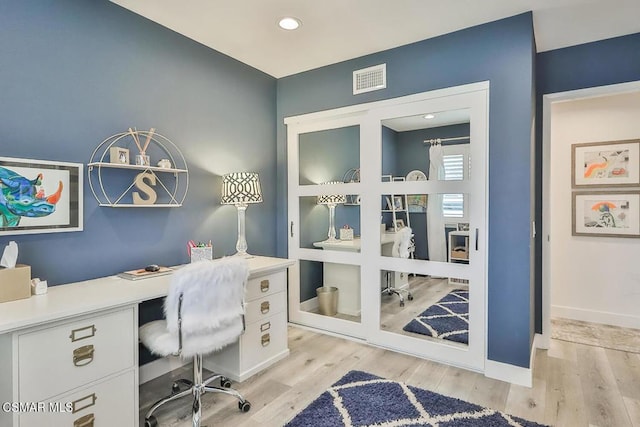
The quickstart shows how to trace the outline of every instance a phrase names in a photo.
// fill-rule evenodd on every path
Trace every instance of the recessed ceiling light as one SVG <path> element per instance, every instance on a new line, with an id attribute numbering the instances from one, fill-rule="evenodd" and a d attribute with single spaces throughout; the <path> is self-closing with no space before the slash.
<path id="1" fill-rule="evenodd" d="M 428 120 L 436 118 L 434 114 L 427 114 L 423 116 L 423 118 Z"/>
<path id="2" fill-rule="evenodd" d="M 300 20 L 296 18 L 292 17 L 283 17 L 278 23 L 279 27 L 286 30 L 294 30 L 298 28 L 301 24 Z"/>

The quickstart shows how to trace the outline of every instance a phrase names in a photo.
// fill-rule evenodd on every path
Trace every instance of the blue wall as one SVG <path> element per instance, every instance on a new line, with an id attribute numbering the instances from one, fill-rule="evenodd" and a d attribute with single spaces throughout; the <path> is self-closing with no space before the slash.
<path id="1" fill-rule="evenodd" d="M 542 95 L 574 90 L 636 81 L 640 81 L 640 33 L 541 53 L 537 55 L 536 72 L 537 95 L 536 146 L 536 223 L 542 225 Z M 536 262 L 535 300 L 536 304 L 536 332 L 542 332 L 542 239 L 537 239 L 535 248 Z"/>
<path id="2" fill-rule="evenodd" d="M 184 153 L 190 172 L 190 188 L 183 207 L 171 209 L 116 209 L 99 207 L 89 189 L 85 169 L 84 228 L 83 232 L 6 236 L 0 237 L 0 246 L 14 239 L 20 246 L 20 261 L 31 265 L 34 276 L 45 278 L 53 285 L 104 276 L 151 263 L 171 265 L 187 262 L 185 242 L 190 239 L 207 241 L 213 239 L 215 257 L 235 252 L 237 214 L 233 207 L 219 205 L 221 174 L 238 170 L 252 170 L 260 173 L 265 203 L 251 206 L 247 212 L 247 237 L 250 253 L 275 255 L 275 108 L 276 82 L 274 78 L 190 40 L 107 1 L 49 0 L 16 2 L 2 0 L 0 4 L 0 156 L 87 163 L 94 148 L 107 137 L 135 126 L 139 129 L 155 128 L 174 142 Z"/>
<path id="3" fill-rule="evenodd" d="M 15 1 L 0 0 L 0 156 L 87 163 L 94 148 L 107 137 L 131 127 L 146 129 L 154 127 L 178 146 L 185 156 L 190 171 L 190 189 L 182 208 L 116 209 L 99 207 L 89 189 L 85 171 L 84 186 L 84 232 L 5 236 L 0 237 L 0 248 L 12 239 L 18 243 L 20 250 L 19 262 L 32 265 L 32 275 L 55 285 L 105 276 L 153 263 L 173 265 L 187 262 L 186 240 L 213 240 L 215 258 L 235 252 L 237 217 L 235 207 L 219 205 L 221 175 L 228 172 L 249 170 L 259 172 L 265 202 L 248 208 L 246 228 L 249 251 L 254 254 L 275 255 L 275 122 L 276 82 L 274 78 L 190 40 L 107 1 L 62 0 Z M 151 301 L 140 307 L 141 323 L 161 316 L 161 301 Z M 151 359 L 149 355 L 141 349 L 141 364 Z"/>
<path id="4" fill-rule="evenodd" d="M 284 257 L 287 253 L 286 194 L 286 131 L 283 121 L 284 117 L 396 97 L 442 88 L 486 80 L 490 81 L 489 262 L 488 357 L 493 360 L 528 367 L 533 332 L 530 326 L 533 316 L 531 311 L 530 258 L 529 232 L 531 203 L 530 199 L 531 127 L 535 99 L 532 95 L 534 63 L 532 16 L 527 13 L 510 18 L 283 78 L 277 81 L 278 216 L 277 227 L 277 254 Z M 352 96 L 352 71 L 381 63 L 387 63 L 387 89 Z"/>

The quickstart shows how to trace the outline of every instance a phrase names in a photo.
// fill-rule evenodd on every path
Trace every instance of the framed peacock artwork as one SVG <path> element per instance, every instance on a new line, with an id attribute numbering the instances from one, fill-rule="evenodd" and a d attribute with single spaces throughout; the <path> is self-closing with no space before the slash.
<path id="1" fill-rule="evenodd" d="M 6 235 L 82 231 L 83 227 L 83 164 L 0 157 L 0 235 Z"/>

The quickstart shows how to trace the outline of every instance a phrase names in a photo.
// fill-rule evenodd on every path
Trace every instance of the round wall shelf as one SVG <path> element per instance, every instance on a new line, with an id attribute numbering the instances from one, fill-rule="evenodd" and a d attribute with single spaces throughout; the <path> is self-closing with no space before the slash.
<path id="1" fill-rule="evenodd" d="M 187 165 L 184 157 L 176 145 L 167 138 L 152 129 L 148 131 L 131 131 L 119 133 L 108 137 L 95 148 L 88 164 L 88 176 L 90 188 L 99 205 L 106 207 L 181 207 L 186 197 L 189 179 Z M 144 156 L 140 155 L 140 148 L 144 148 Z"/>

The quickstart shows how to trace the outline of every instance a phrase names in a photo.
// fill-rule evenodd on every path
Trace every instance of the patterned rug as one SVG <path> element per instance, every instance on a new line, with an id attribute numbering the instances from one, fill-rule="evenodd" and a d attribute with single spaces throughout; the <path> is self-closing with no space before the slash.
<path id="1" fill-rule="evenodd" d="M 443 298 L 410 321 L 403 329 L 404 331 L 416 333 L 466 344 L 468 344 L 468 335 L 469 313 L 468 304 L 469 294 L 468 290 L 456 289 L 447 294 Z"/>
<path id="2" fill-rule="evenodd" d="M 360 371 L 351 371 L 332 386 L 288 423 L 286 427 L 328 427 L 347 426 L 352 427 L 375 426 L 398 427 L 396 426 L 485 427 L 507 426 L 516 427 L 533 427 L 542 425 L 487 408 L 394 381 L 388 380 Z"/>

